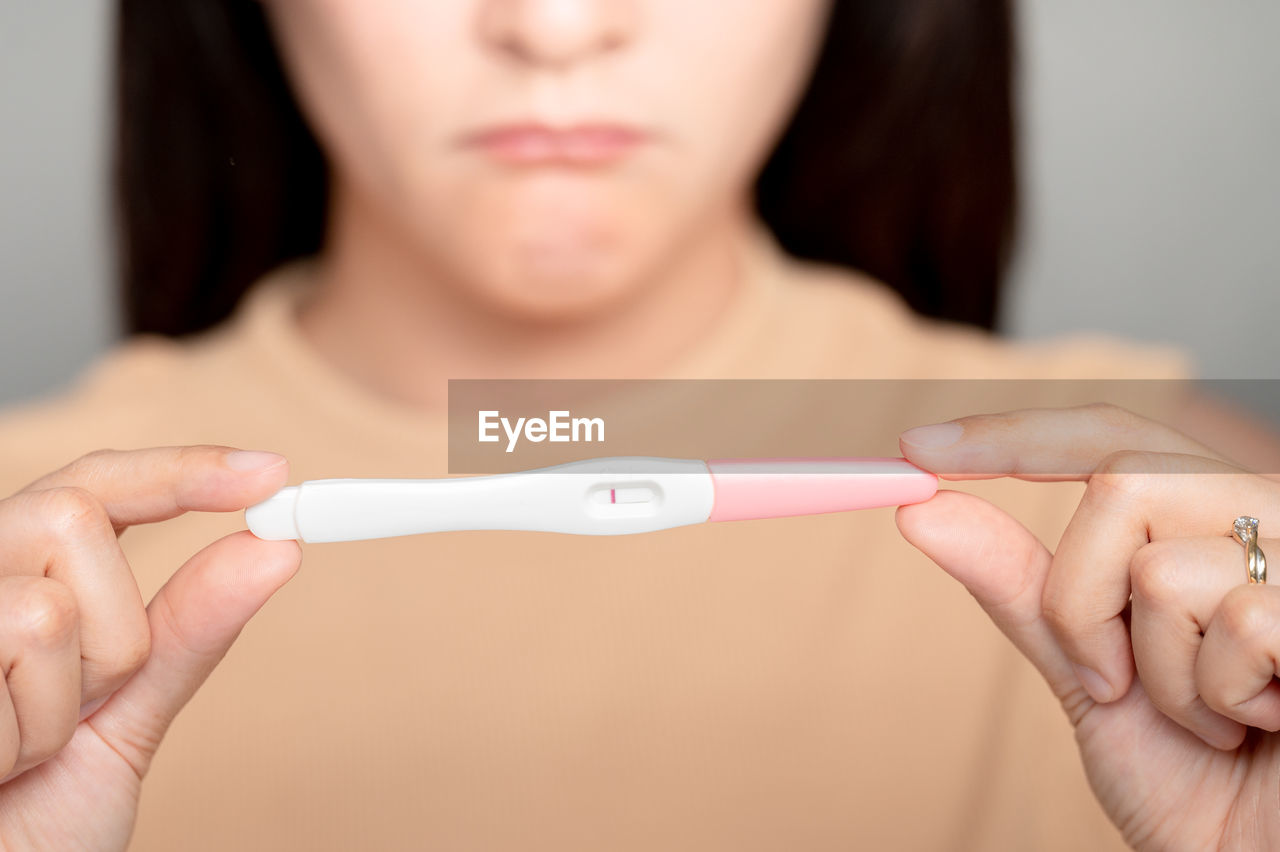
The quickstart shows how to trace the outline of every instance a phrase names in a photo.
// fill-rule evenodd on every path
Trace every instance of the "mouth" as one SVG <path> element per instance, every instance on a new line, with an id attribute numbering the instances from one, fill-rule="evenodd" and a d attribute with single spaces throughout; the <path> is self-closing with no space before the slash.
<path id="1" fill-rule="evenodd" d="M 626 157 L 651 140 L 650 134 L 636 128 L 618 124 L 596 123 L 562 127 L 527 122 L 487 128 L 463 137 L 461 143 L 464 148 L 480 153 L 505 164 L 521 166 L 560 165 L 592 166 L 613 163 Z"/>

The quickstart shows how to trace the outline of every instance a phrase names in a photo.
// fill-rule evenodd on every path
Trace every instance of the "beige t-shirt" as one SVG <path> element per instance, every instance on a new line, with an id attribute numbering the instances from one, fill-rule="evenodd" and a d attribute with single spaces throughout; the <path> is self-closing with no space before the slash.
<path id="1" fill-rule="evenodd" d="M 302 572 L 262 610 L 170 731 L 146 781 L 133 849 L 141 850 L 656 849 L 674 850 L 1099 849 L 1122 845 L 1088 790 L 1065 716 L 1042 681 L 956 583 L 902 540 L 888 510 L 688 527 L 639 536 L 580 537 L 510 532 L 461 532 L 358 543 L 305 546 Z M 328 367 L 298 334 L 292 312 L 309 284 L 305 263 L 264 280 L 231 323 L 190 342 L 138 338 L 119 346 L 67 394 L 0 417 L 0 492 L 6 493 L 94 448 L 213 443 L 280 451 L 291 460 L 291 479 L 430 476 L 447 470 L 445 417 L 379 399 Z M 714 333 L 669 373 L 677 377 L 852 378 L 1168 377 L 1185 369 L 1174 352 L 1092 340 L 1019 347 L 970 329 L 919 320 L 884 288 L 845 271 L 796 262 L 759 231 L 743 246 L 748 282 Z M 128 531 L 122 541 L 147 599 L 192 552 L 244 523 L 239 514 L 190 516 Z M 996 481 L 966 486 L 1004 505 L 1053 546 L 1073 510 L 1082 486 Z M 850 424 L 849 455 L 894 453 L 896 428 L 912 424 L 910 406 L 893 421 Z"/>

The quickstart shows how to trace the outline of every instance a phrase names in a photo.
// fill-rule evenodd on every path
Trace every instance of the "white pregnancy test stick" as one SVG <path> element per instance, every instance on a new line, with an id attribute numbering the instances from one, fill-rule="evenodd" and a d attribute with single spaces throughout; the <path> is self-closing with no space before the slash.
<path id="1" fill-rule="evenodd" d="M 761 519 L 901 505 L 930 499 L 938 489 L 937 477 L 900 458 L 690 460 L 654 458 L 603 458 L 514 473 L 447 479 L 339 479 L 307 481 L 283 490 L 245 511 L 248 528 L 261 539 L 276 540 L 294 539 L 311 543 L 348 541 L 457 530 L 520 530 L 592 535 L 641 533 L 710 521 Z"/>

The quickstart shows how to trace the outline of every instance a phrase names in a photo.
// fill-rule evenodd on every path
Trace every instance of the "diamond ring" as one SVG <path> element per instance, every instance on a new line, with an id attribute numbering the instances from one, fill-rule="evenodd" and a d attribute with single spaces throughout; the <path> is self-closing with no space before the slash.
<path id="1" fill-rule="evenodd" d="M 1259 523 L 1258 519 L 1246 516 L 1241 516 L 1234 522 L 1233 535 L 1245 548 L 1248 576 L 1248 582 L 1252 584 L 1266 584 L 1266 559 L 1264 554 L 1257 544 Z"/>

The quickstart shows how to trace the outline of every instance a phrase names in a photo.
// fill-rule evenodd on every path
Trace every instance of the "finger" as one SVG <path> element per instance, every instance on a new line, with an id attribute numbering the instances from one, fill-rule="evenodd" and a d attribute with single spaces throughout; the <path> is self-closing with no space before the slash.
<path id="1" fill-rule="evenodd" d="M 1040 598 L 1053 556 L 1026 527 L 993 505 L 975 496 L 942 490 L 930 501 L 898 508 L 896 519 L 903 536 L 967 589 L 1006 636 L 1036 666 L 1076 723 L 1091 702 L 1043 617 Z"/>
<path id="2" fill-rule="evenodd" d="M 1061 537 L 1045 589 L 1044 608 L 1048 621 L 1065 652 L 1080 669 L 1080 677 L 1096 701 L 1109 702 L 1125 695 L 1132 681 L 1135 666 L 1124 616 L 1131 594 L 1130 565 L 1137 552 L 1150 541 L 1176 537 L 1223 535 L 1243 506 L 1256 508 L 1262 518 L 1280 518 L 1280 491 L 1272 482 L 1213 460 L 1195 456 L 1122 452 L 1108 458 L 1090 479 L 1080 504 Z"/>
<path id="3" fill-rule="evenodd" d="M 8 779 L 17 763 L 21 744 L 21 740 L 16 713 L 8 687 L 4 677 L 0 677 L 0 784 Z"/>
<path id="4" fill-rule="evenodd" d="M 1246 733 L 1245 726 L 1211 709 L 1200 695 L 1195 672 L 1204 633 L 1225 596 L 1247 578 L 1240 544 L 1224 537 L 1172 539 L 1154 542 L 1140 548 L 1132 563 L 1132 643 L 1137 672 L 1147 693 L 1157 709 L 1216 748 L 1232 750 L 1238 747 Z M 1280 541 L 1262 543 L 1279 548 Z"/>
<path id="5" fill-rule="evenodd" d="M 906 459 L 947 479 L 978 479 L 1004 476 L 1047 481 L 1087 479 L 1107 457 L 1122 451 L 1187 454 L 1226 461 L 1211 449 L 1173 429 L 1113 405 L 1097 404 L 1062 409 L 1031 409 L 969 417 L 909 430 L 900 435 L 900 446 Z"/>
<path id="6" fill-rule="evenodd" d="M 1223 598 L 1206 631 L 1195 670 L 1198 689 L 1206 704 L 1214 710 L 1243 724 L 1274 732 L 1280 730 L 1280 686 L 1275 679 L 1280 670 L 1276 664 L 1280 654 L 1280 589 L 1266 585 L 1237 585 Z"/>
<path id="7" fill-rule="evenodd" d="M 189 511 L 235 511 L 257 503 L 279 490 L 287 479 L 287 461 L 279 455 L 214 446 L 156 448 L 132 451 L 104 450 L 89 454 L 27 486 L 25 492 L 72 486 L 89 491 L 103 504 L 117 530 L 138 523 L 162 521 Z"/>
<path id="8" fill-rule="evenodd" d="M 202 684 L 233 643 L 241 630 L 272 594 L 295 574 L 302 554 L 296 542 L 265 542 L 244 531 L 219 540 L 190 559 L 160 590 L 147 609 L 152 636 L 152 651 L 145 665 L 87 721 L 141 776 L 145 771 L 169 723 Z"/>
<path id="9" fill-rule="evenodd" d="M 4 762 L 0 764 L 0 781 L 5 780 L 51 757 L 69 741 L 78 722 L 80 702 L 80 668 L 78 623 L 75 599 L 61 583 L 42 577 L 9 577 L 0 579 L 0 662 L 13 715 L 9 734 L 0 733 Z M 17 749 L 13 748 L 12 733 L 18 733 Z M 0 718 L 0 731 L 10 727 Z"/>
<path id="10" fill-rule="evenodd" d="M 61 584 L 73 597 L 79 617 L 80 702 L 90 702 L 114 691 L 143 663 L 149 651 L 150 633 L 141 596 L 105 508 L 86 490 L 64 487 L 18 494 L 0 503 L 0 576 L 43 575 Z"/>

